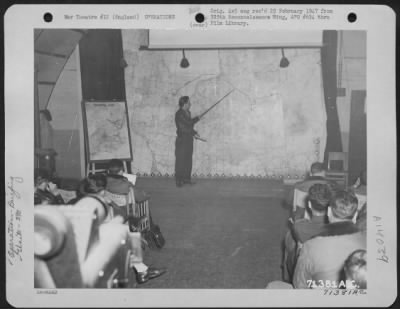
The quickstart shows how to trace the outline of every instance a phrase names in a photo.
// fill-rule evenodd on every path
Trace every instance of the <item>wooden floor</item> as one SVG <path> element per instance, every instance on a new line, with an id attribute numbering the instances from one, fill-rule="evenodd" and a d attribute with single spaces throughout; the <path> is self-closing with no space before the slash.
<path id="1" fill-rule="evenodd" d="M 287 210 L 282 203 L 286 188 L 281 182 L 270 180 L 248 179 L 197 179 L 196 185 L 177 188 L 173 178 L 139 178 L 136 186 L 151 194 L 150 205 L 154 221 L 159 225 L 166 240 L 166 246 L 158 251 L 147 249 L 145 253 L 145 264 L 157 267 L 167 267 L 167 273 L 140 286 L 140 288 L 219 288 L 226 289 L 239 288 L 243 289 L 264 288 L 270 281 L 280 279 L 281 241 L 286 231 Z"/>

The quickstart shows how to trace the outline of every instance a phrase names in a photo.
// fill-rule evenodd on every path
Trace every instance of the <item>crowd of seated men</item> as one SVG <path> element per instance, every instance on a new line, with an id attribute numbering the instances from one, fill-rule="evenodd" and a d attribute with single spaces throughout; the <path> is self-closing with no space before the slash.
<path id="1" fill-rule="evenodd" d="M 366 289 L 366 220 L 367 216 L 366 189 L 366 174 L 364 170 L 353 186 L 346 188 L 340 186 L 324 177 L 323 163 L 315 163 L 311 166 L 310 177 L 301 182 L 295 184 L 294 190 L 299 189 L 308 194 L 304 205 L 296 205 L 296 201 L 292 200 L 294 204 L 289 220 L 289 229 L 283 241 L 282 280 L 270 282 L 267 287 L 276 289 L 285 288 L 305 289 L 310 288 L 325 288 Z M 290 200 L 295 196 L 291 193 Z"/>
<path id="2" fill-rule="evenodd" d="M 109 162 L 107 171 L 104 173 L 92 174 L 80 181 L 76 193 L 76 197 L 70 200 L 66 203 L 61 195 L 59 190 L 56 184 L 52 182 L 47 171 L 42 169 L 35 169 L 35 181 L 34 202 L 35 206 L 42 205 L 63 205 L 68 204 L 72 207 L 78 204 L 82 206 L 84 198 L 91 197 L 101 202 L 98 211 L 102 220 L 101 224 L 106 224 L 112 222 L 116 222 L 115 218 L 119 222 L 126 225 L 131 232 L 139 230 L 137 228 L 144 218 L 140 217 L 130 216 L 127 209 L 130 205 L 122 205 L 128 207 L 122 207 L 116 204 L 110 196 L 110 194 L 114 194 L 122 196 L 126 196 L 131 192 L 135 203 L 142 201 L 149 198 L 148 194 L 143 191 L 136 188 L 135 183 L 136 178 L 135 175 L 125 174 L 123 162 L 118 159 L 114 159 Z M 130 264 L 136 275 L 136 282 L 140 284 L 144 283 L 151 279 L 159 277 L 166 272 L 166 268 L 159 268 L 149 267 L 141 261 L 139 261 L 132 256 Z M 152 219 L 150 215 L 150 224 L 152 224 Z"/>

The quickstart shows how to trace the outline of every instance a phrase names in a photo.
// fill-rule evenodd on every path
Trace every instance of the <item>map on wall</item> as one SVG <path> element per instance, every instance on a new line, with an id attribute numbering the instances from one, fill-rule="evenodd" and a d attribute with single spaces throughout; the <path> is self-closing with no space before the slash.
<path id="1" fill-rule="evenodd" d="M 123 159 L 132 159 L 130 141 L 128 120 L 126 104 L 125 102 L 91 102 L 88 101 L 83 103 L 84 107 L 86 138 L 86 145 L 88 152 L 88 160 L 91 162 L 109 160 L 114 158 Z"/>
<path id="2" fill-rule="evenodd" d="M 180 97 L 186 95 L 190 96 L 192 116 L 199 115 L 232 90 L 235 90 L 197 123 L 194 129 L 208 142 L 194 141 L 192 174 L 201 177 L 252 177 L 300 178 L 305 176 L 313 162 L 323 160 L 326 142 L 326 111 L 321 71 L 321 48 L 285 48 L 285 54 L 291 64 L 284 69 L 279 66 L 282 56 L 280 49 L 231 49 L 187 50 L 185 55 L 190 64 L 187 68 L 181 68 L 182 50 L 140 50 L 147 40 L 147 32 L 129 29 L 122 32 L 124 43 L 124 57 L 129 65 L 125 68 L 126 95 L 130 122 L 133 157 L 132 170 L 136 174 L 171 175 L 175 172 L 175 151 L 176 129 L 174 118 Z"/>

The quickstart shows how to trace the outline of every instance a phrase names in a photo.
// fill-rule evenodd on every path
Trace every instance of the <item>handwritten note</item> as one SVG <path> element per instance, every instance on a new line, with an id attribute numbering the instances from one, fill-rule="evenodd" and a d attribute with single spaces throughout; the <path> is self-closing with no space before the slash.
<path id="1" fill-rule="evenodd" d="M 363 289 L 325 289 L 323 295 L 335 296 L 342 295 L 366 295 L 367 293 L 367 291 Z"/>
<path id="2" fill-rule="evenodd" d="M 13 266 L 18 262 L 22 262 L 22 210 L 18 206 L 18 200 L 22 199 L 17 186 L 23 183 L 23 178 L 10 176 L 7 182 L 6 194 L 7 210 L 7 220 L 6 224 L 7 228 L 7 260 L 9 264 Z"/>
<path id="3" fill-rule="evenodd" d="M 376 242 L 378 246 L 377 249 L 377 260 L 385 263 L 389 263 L 389 258 L 386 253 L 386 247 L 384 237 L 383 221 L 382 217 L 378 216 L 373 216 L 373 220 L 375 224 L 376 230 L 376 235 L 375 233 L 376 238 Z"/>

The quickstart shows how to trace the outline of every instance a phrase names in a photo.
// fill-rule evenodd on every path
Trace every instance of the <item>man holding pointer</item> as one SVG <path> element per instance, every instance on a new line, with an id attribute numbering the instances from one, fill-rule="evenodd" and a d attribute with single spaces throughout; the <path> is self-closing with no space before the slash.
<path id="1" fill-rule="evenodd" d="M 205 142 L 194 129 L 194 124 L 200 120 L 201 118 L 218 104 L 231 93 L 235 90 L 233 89 L 225 95 L 200 115 L 191 119 L 190 106 L 190 100 L 188 96 L 182 96 L 179 100 L 179 109 L 175 115 L 175 121 L 177 129 L 177 134 L 175 152 L 176 159 L 175 166 L 176 183 L 177 187 L 182 187 L 183 184 L 194 184 L 191 180 L 192 161 L 193 149 L 193 138 Z"/>
<path id="2" fill-rule="evenodd" d="M 179 109 L 175 115 L 175 121 L 177 129 L 177 135 L 175 147 L 175 154 L 176 158 L 175 165 L 175 175 L 177 187 L 181 187 L 185 184 L 194 184 L 191 180 L 193 145 L 193 138 L 200 138 L 199 134 L 194 129 L 194 124 L 200 120 L 200 115 L 191 119 L 190 106 L 190 100 L 188 96 L 182 96 L 179 100 Z"/>

